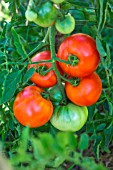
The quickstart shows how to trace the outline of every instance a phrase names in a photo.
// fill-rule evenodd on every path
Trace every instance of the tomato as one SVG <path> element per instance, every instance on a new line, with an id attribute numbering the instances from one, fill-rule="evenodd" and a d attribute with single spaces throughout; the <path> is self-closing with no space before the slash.
<path id="1" fill-rule="evenodd" d="M 98 52 L 96 47 L 96 43 L 94 39 L 88 35 L 82 33 L 78 33 L 70 36 L 63 41 L 60 46 L 58 50 L 58 56 L 59 58 L 64 60 L 68 60 L 70 64 L 67 64 L 62 62 L 58 63 L 60 64 L 60 66 L 64 72 L 73 77 L 81 77 L 89 75 L 94 71 L 97 69 L 100 59 L 100 57 L 99 52 Z"/>
<path id="2" fill-rule="evenodd" d="M 53 114 L 50 120 L 51 124 L 56 128 L 62 131 L 72 131 L 74 132 L 80 130 L 82 128 L 86 121 L 88 116 L 88 111 L 87 107 L 81 107 L 76 105 L 72 103 L 68 103 L 67 105 L 63 106 L 56 106 L 54 110 Z"/>
<path id="3" fill-rule="evenodd" d="M 55 86 L 49 89 L 48 90 L 50 96 L 50 100 L 54 102 L 61 102 L 63 98 L 62 95 L 61 91 L 58 85 L 55 85 Z"/>
<path id="4" fill-rule="evenodd" d="M 32 21 L 36 20 L 37 16 L 37 15 L 34 11 L 30 10 L 27 10 L 25 13 L 26 18 L 28 21 Z"/>
<path id="5" fill-rule="evenodd" d="M 69 14 L 64 17 L 66 18 L 57 19 L 55 25 L 55 26 L 57 30 L 58 31 L 63 34 L 68 34 L 72 32 L 74 30 L 75 26 L 75 21 L 73 17 Z"/>
<path id="6" fill-rule="evenodd" d="M 69 83 L 67 81 L 65 87 L 67 96 L 73 103 L 78 105 L 81 106 L 89 106 L 95 103 L 96 103 L 100 96 L 102 91 L 102 84 L 101 80 L 97 74 L 96 73 L 92 73 L 92 74 L 86 77 L 84 77 L 80 79 L 80 84 L 79 82 L 78 86 L 73 86 Z"/>
<path id="7" fill-rule="evenodd" d="M 36 72 L 33 74 L 30 80 L 37 85 L 41 87 L 42 87 L 46 88 L 54 86 L 57 82 L 57 78 L 53 70 L 52 70 L 45 75 L 40 75 L 40 73 Z M 49 60 L 51 59 L 51 55 L 50 51 L 45 51 L 38 53 L 33 57 L 32 57 L 31 61 L 33 62 L 37 62 L 43 60 Z M 51 63 L 44 62 L 46 63 L 34 64 L 32 64 L 28 65 L 28 69 L 32 67 L 35 67 L 37 69 L 42 67 L 43 66 L 47 68 L 48 69 L 49 69 L 53 66 L 52 65 Z"/>
<path id="8" fill-rule="evenodd" d="M 65 0 L 50 0 L 53 2 L 57 4 L 61 3 Z"/>
<path id="9" fill-rule="evenodd" d="M 18 94 L 15 99 L 13 107 L 14 115 L 19 122 L 24 126 L 29 125 L 31 129 L 32 128 L 33 128 L 41 126 L 48 122 L 52 115 L 53 111 L 53 107 L 52 103 L 48 100 L 44 99 L 41 95 L 41 91 L 42 92 L 44 91 L 40 88 L 36 86 L 27 86 L 20 92 Z"/>
<path id="10" fill-rule="evenodd" d="M 51 2 L 46 2 L 42 4 L 38 12 L 37 13 L 38 16 L 34 22 L 38 25 L 42 27 L 48 27 L 54 24 L 54 23 L 56 19 L 58 14 L 58 10 L 55 8 Z"/>

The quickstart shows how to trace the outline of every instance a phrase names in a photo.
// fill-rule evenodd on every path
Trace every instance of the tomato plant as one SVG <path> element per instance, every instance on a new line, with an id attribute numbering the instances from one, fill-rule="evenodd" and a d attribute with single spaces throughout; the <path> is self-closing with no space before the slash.
<path id="1" fill-rule="evenodd" d="M 102 91 L 102 84 L 101 80 L 97 74 L 96 73 L 92 73 L 92 74 L 86 77 L 80 79 L 80 84 L 79 82 L 78 86 L 75 86 L 71 85 L 68 81 L 65 86 L 66 92 L 67 95 L 70 100 L 74 103 L 81 106 L 89 106 L 95 103 L 96 103 L 100 96 Z"/>
<path id="2" fill-rule="evenodd" d="M 63 71 L 69 75 L 75 77 L 81 77 L 89 75 L 94 71 L 97 69 L 100 59 L 99 52 L 97 51 L 96 44 L 94 39 L 88 35 L 82 33 L 78 33 L 73 35 L 72 35 L 65 39 L 61 44 L 58 50 L 58 57 L 61 59 L 70 61 L 69 62 L 69 64 L 68 64 L 61 62 L 59 63 Z"/>
<path id="3" fill-rule="evenodd" d="M 52 63 L 44 62 L 45 63 L 32 64 L 28 65 L 28 69 L 33 67 L 36 68 L 36 71 L 32 76 L 30 80 L 36 84 L 37 85 L 41 87 L 50 87 L 54 86 L 57 82 L 57 79 L 55 74 L 53 70 L 52 70 L 47 73 L 44 73 L 48 70 L 46 69 L 50 69 L 52 67 Z M 34 56 L 31 58 L 32 63 L 33 62 L 38 62 L 42 60 L 49 60 L 51 59 L 51 55 L 50 51 L 44 51 L 39 53 L 38 53 Z"/>
<path id="4" fill-rule="evenodd" d="M 40 6 L 39 12 L 38 10 L 37 15 L 37 17 L 34 22 L 38 25 L 42 27 L 48 27 L 52 25 L 55 21 L 57 17 L 58 13 L 58 11 L 53 5 L 51 2 L 46 2 L 44 3 Z"/>
<path id="5" fill-rule="evenodd" d="M 112 157 L 113 139 L 113 92 L 113 78 L 112 73 L 113 51 L 112 47 L 113 41 L 113 5 L 112 0 L 95 1 L 91 0 L 42 0 L 30 0 L 26 1 L 18 0 L 5 0 L 0 2 L 0 23 L 0 103 L 0 148 L 2 153 L 11 161 L 13 168 L 18 170 L 27 169 L 33 170 L 39 168 L 40 170 L 49 169 L 77 169 L 106 170 L 101 163 L 102 161 L 108 168 L 112 168 Z M 75 22 L 76 26 L 73 31 L 71 25 Z M 71 16 L 70 18 L 68 14 L 69 12 L 74 19 L 74 22 Z M 88 121 L 86 121 L 87 117 L 87 108 L 88 110 Z M 29 81 L 35 76 L 34 81 Z M 51 119 L 54 123 L 47 122 Z M 34 85 L 32 91 L 30 85 Z M 98 164 L 94 163 L 97 159 Z M 98 75 L 92 72 L 96 71 Z M 36 57 L 39 59 L 32 60 Z M 66 132 L 59 132 L 59 130 L 64 131 Z M 101 91 L 103 92 L 99 98 Z M 94 156 L 90 159 L 90 155 Z M 68 35 L 63 34 L 68 32 Z M 79 79 L 79 84 L 76 83 Z M 21 93 L 17 94 L 18 90 Z M 31 128 L 25 126 L 29 125 Z M 66 131 L 73 131 L 67 133 Z M 54 110 L 54 115 L 52 114 Z M 20 121 L 24 123 L 23 125 Z"/>
<path id="6" fill-rule="evenodd" d="M 16 118 L 21 124 L 25 126 L 28 125 L 32 128 L 38 127 L 43 125 L 48 122 L 50 118 L 52 115 L 53 111 L 53 107 L 52 103 L 48 100 L 44 99 L 41 95 L 41 91 L 42 92 L 44 91 L 40 88 L 36 86 L 27 86 L 20 92 L 18 94 L 15 99 L 13 107 L 14 115 Z"/>
<path id="7" fill-rule="evenodd" d="M 74 17 L 69 14 L 67 14 L 64 18 L 60 18 L 56 20 L 55 24 L 57 31 L 58 31 L 63 34 L 69 34 L 74 30 L 75 26 L 75 19 L 73 18 Z"/>
<path id="8" fill-rule="evenodd" d="M 81 107 L 71 103 L 66 104 L 68 105 L 60 106 L 56 106 L 54 110 L 53 114 L 50 120 L 51 124 L 56 128 L 62 131 L 72 131 L 74 132 L 80 130 L 82 128 L 86 121 L 88 116 L 88 112 L 87 107 Z"/>

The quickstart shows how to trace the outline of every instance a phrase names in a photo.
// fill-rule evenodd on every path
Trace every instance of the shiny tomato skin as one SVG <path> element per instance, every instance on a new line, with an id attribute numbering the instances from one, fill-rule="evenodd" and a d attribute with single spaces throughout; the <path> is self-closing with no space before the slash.
<path id="1" fill-rule="evenodd" d="M 58 56 L 60 59 L 67 60 L 69 59 L 69 55 L 73 55 L 77 57 L 79 60 L 78 64 L 74 66 L 70 65 L 71 64 L 66 64 L 61 62 L 59 63 L 63 71 L 69 75 L 73 77 L 81 77 L 89 75 L 97 69 L 100 59 L 100 57 L 99 52 L 98 52 L 96 47 L 96 43 L 94 39 L 88 35 L 81 33 L 76 33 L 78 34 L 74 34 L 65 39 L 61 44 L 58 50 Z"/>
<path id="2" fill-rule="evenodd" d="M 81 78 L 80 82 L 78 86 L 72 86 L 70 83 L 66 82 L 65 87 L 67 96 L 70 100 L 71 101 L 75 104 L 81 106 L 89 106 L 94 104 L 95 103 L 96 103 L 100 96 L 102 91 L 102 84 L 101 80 L 97 74 L 96 73 L 92 73 L 92 74 L 86 77 Z"/>
<path id="3" fill-rule="evenodd" d="M 54 86 L 57 82 L 57 78 L 53 70 L 52 70 L 49 72 L 44 76 L 40 75 L 39 73 L 35 72 L 30 79 L 32 82 L 41 87 L 46 88 Z M 33 62 L 37 62 L 43 60 L 49 60 L 51 59 L 51 55 L 50 51 L 45 51 L 38 53 L 34 56 L 32 57 L 31 61 Z M 28 69 L 32 67 L 37 68 L 39 66 L 46 66 L 48 69 L 52 67 L 52 64 L 50 63 L 44 62 L 46 63 L 40 63 L 36 65 L 37 64 L 32 64 L 28 65 Z"/>
<path id="4" fill-rule="evenodd" d="M 49 121 L 52 115 L 53 111 L 53 106 L 51 102 L 52 101 L 47 100 L 42 97 L 40 93 L 44 91 L 40 88 L 36 86 L 26 86 L 22 91 L 18 93 L 14 102 L 13 108 L 14 114 L 14 115 L 19 122 L 24 126 L 29 125 L 30 128 L 35 128 L 43 125 Z"/>

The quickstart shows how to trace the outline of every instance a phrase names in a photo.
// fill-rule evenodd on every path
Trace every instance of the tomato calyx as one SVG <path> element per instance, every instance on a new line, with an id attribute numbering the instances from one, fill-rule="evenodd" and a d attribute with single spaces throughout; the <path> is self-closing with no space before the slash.
<path id="1" fill-rule="evenodd" d="M 77 57 L 77 56 L 70 54 L 69 55 L 68 60 L 71 66 L 76 66 L 78 64 L 79 60 Z"/>
<path id="2" fill-rule="evenodd" d="M 41 96 L 47 100 L 51 99 L 50 98 L 49 92 L 48 94 L 46 91 L 43 91 L 41 94 Z"/>
<path id="3" fill-rule="evenodd" d="M 48 69 L 46 65 L 42 65 L 44 66 L 39 66 L 36 70 L 36 72 L 40 74 L 42 76 L 46 76 L 48 72 L 49 72 L 53 69 L 51 68 Z"/>
<path id="4" fill-rule="evenodd" d="M 74 86 L 78 86 L 80 82 L 80 78 L 71 78 L 70 81 L 71 85 Z"/>

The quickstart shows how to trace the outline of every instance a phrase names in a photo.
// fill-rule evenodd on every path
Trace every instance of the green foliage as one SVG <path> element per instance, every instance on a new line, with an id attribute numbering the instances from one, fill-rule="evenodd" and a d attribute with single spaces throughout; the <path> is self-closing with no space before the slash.
<path id="1" fill-rule="evenodd" d="M 40 166 L 40 170 L 45 168 L 52 169 L 65 169 L 72 170 L 79 166 L 86 170 L 103 170 L 107 169 L 101 164 L 96 164 L 94 160 L 95 159 L 99 162 L 102 152 L 106 153 L 110 153 L 110 145 L 112 145 L 113 137 L 113 75 L 113 37 L 113 0 L 66 0 L 61 5 L 61 12 L 64 14 L 70 13 L 75 18 L 76 26 L 72 34 L 80 32 L 88 34 L 96 40 L 97 48 L 100 54 L 101 58 L 100 64 L 97 70 L 97 72 L 102 80 L 103 88 L 102 94 L 98 102 L 94 105 L 88 107 L 89 115 L 87 123 L 77 134 L 69 133 L 59 132 L 48 123 L 42 127 L 34 129 L 25 128 L 20 125 L 16 120 L 13 113 L 13 103 L 17 93 L 24 87 L 31 84 L 30 79 L 35 70 L 32 68 L 27 71 L 27 67 L 30 62 L 30 58 L 37 52 L 49 49 L 48 33 L 46 28 L 42 28 L 31 22 L 27 22 L 25 18 L 25 12 L 29 1 L 17 0 L 4 0 L 5 3 L 9 2 L 9 10 L 8 12 L 11 17 L 11 21 L 8 23 L 3 19 L 0 24 L 0 152 L 4 152 L 16 170 L 22 170 L 26 168 L 26 170 L 35 170 Z M 67 35 L 60 35 L 56 31 L 56 53 L 61 42 Z M 91 147 L 96 158 L 82 155 Z M 70 167 L 66 167 L 64 166 L 69 163 Z M 41 1 L 37 1 L 39 7 Z"/>
<path id="2" fill-rule="evenodd" d="M 24 167 L 26 163 L 26 168 L 31 168 L 29 169 L 34 170 L 37 166 L 40 170 L 44 170 L 46 168 L 50 168 L 48 169 L 55 168 L 55 169 L 59 168 L 63 169 L 63 165 L 62 167 L 63 162 L 67 161 L 71 161 L 72 162 L 74 166 L 78 165 L 85 169 L 86 168 L 89 170 L 97 170 L 101 167 L 101 170 L 106 170 L 106 168 L 104 168 L 102 164 L 96 164 L 92 158 L 88 158 L 81 156 L 83 155 L 74 150 L 78 149 L 77 148 L 78 139 L 77 141 L 77 136 L 70 132 L 58 132 L 55 137 L 48 133 L 39 133 L 38 137 L 35 137 L 31 134 L 30 133 L 29 128 L 25 128 L 22 133 L 21 139 L 19 140 L 17 150 L 16 148 L 16 153 L 13 154 L 11 161 L 16 170 L 19 163 L 20 165 L 21 163 L 21 167 L 17 169 L 21 169 L 24 168 Z M 82 138 L 85 137 L 88 139 L 87 134 L 82 135 L 81 143 L 82 143 L 84 139 Z M 83 150 L 87 148 L 87 146 L 86 145 L 85 147 L 80 150 Z"/>

